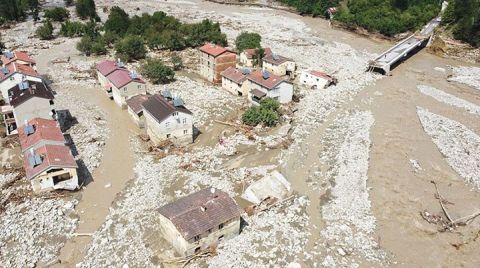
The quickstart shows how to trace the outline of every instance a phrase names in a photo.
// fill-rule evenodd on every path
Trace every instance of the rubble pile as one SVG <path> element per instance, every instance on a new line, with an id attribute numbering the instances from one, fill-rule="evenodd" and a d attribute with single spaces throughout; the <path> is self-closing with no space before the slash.
<path id="1" fill-rule="evenodd" d="M 77 220 L 75 215 L 74 208 L 76 204 L 76 200 L 67 201 L 60 199 L 52 199 L 34 198 L 18 204 L 13 201 L 7 205 L 6 210 L 0 217 L 0 250 L 1 267 L 38 267 L 41 262 L 44 266 L 55 259 L 67 236 L 73 232 L 76 227 Z"/>
<path id="2" fill-rule="evenodd" d="M 326 132 L 326 136 L 322 142 L 327 146 L 322 158 L 331 160 L 330 169 L 325 173 L 326 182 L 330 184 L 330 201 L 322 207 L 322 214 L 327 226 L 320 232 L 325 239 L 324 244 L 327 248 L 326 256 L 322 264 L 327 267 L 350 266 L 357 266 L 361 260 L 382 262 L 386 258 L 385 253 L 378 249 L 378 244 L 372 237 L 375 227 L 375 219 L 372 214 L 367 185 L 369 160 L 369 151 L 371 143 L 369 135 L 370 129 L 375 122 L 371 111 L 356 111 L 340 115 Z"/>
<path id="3" fill-rule="evenodd" d="M 437 100 L 446 104 L 457 107 L 462 108 L 473 114 L 480 115 L 480 106 L 462 99 L 450 94 L 432 87 L 420 85 L 416 87 L 420 92 Z"/>
<path id="4" fill-rule="evenodd" d="M 475 187 L 480 188 L 480 137 L 463 125 L 458 122 L 440 115 L 432 113 L 421 107 L 417 107 L 417 113 L 425 131 L 432 139 L 451 167 L 463 178 L 469 183 L 473 184 Z"/>
<path id="5" fill-rule="evenodd" d="M 456 82 L 460 83 L 465 84 L 473 88 L 480 90 L 480 68 L 478 67 L 467 67 L 461 66 L 463 67 L 454 67 L 452 68 L 453 76 L 448 79 L 450 81 Z"/>

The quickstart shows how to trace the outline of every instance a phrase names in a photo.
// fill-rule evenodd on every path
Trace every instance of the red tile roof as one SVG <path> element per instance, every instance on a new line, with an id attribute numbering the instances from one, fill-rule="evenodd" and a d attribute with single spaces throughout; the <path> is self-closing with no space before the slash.
<path id="1" fill-rule="evenodd" d="M 115 87 L 120 88 L 130 83 L 131 82 L 136 82 L 144 84 L 146 83 L 138 76 L 134 80 L 131 76 L 129 71 L 125 69 L 117 69 L 110 73 L 107 77 L 107 78 Z"/>
<path id="2" fill-rule="evenodd" d="M 37 63 L 25 52 L 21 51 L 14 51 L 10 53 L 14 54 L 13 55 L 13 58 L 10 59 L 5 56 L 7 54 L 5 53 L 0 57 L 0 59 L 4 65 L 5 65 L 9 64 L 18 60 L 33 64 Z"/>
<path id="3" fill-rule="evenodd" d="M 164 120 L 174 112 L 182 112 L 188 114 L 192 114 L 192 112 L 183 106 L 176 107 L 171 103 L 173 102 L 168 100 L 160 94 L 156 94 L 151 96 L 148 100 L 144 101 L 142 104 L 143 109 L 153 116 L 158 122 L 162 122 Z"/>
<path id="4" fill-rule="evenodd" d="M 53 141 L 61 143 L 65 143 L 65 139 L 57 121 L 40 118 L 36 118 L 29 121 L 28 125 L 34 127 L 34 132 L 28 136 L 25 132 L 26 125 L 22 125 L 18 130 L 19 140 L 23 151 L 27 150 L 42 140 L 49 141 Z"/>
<path id="5" fill-rule="evenodd" d="M 159 212 L 173 223 L 182 236 L 188 241 L 198 235 L 204 234 L 211 229 L 218 228 L 220 224 L 224 223 L 240 216 L 240 209 L 234 200 L 226 193 L 210 187 L 197 192 L 179 199 L 160 208 Z"/>
<path id="6" fill-rule="evenodd" d="M 126 103 L 129 108 L 138 115 L 142 110 L 142 104 L 151 97 L 151 95 L 141 94 L 139 94 L 126 100 Z"/>
<path id="7" fill-rule="evenodd" d="M 284 82 L 288 82 L 279 76 L 269 73 L 269 78 L 265 79 L 264 77 L 263 79 L 263 74 L 262 70 L 258 70 L 247 76 L 247 79 L 250 81 L 260 85 L 263 87 L 269 89 L 267 90 L 271 90 L 273 89 L 281 83 Z"/>
<path id="8" fill-rule="evenodd" d="M 293 61 L 292 59 L 288 58 L 282 56 L 277 54 L 271 53 L 270 55 L 266 55 L 263 59 L 265 61 L 274 65 L 279 65 L 288 61 Z"/>
<path id="9" fill-rule="evenodd" d="M 234 67 L 229 67 L 221 73 L 222 76 L 228 79 L 233 81 L 238 84 L 240 84 L 244 82 L 247 78 L 247 77 L 243 72 L 243 71 L 238 69 Z"/>
<path id="10" fill-rule="evenodd" d="M 78 167 L 68 146 L 60 145 L 44 145 L 34 151 L 34 154 L 40 156 L 42 160 L 40 164 L 36 166 L 32 166 L 30 163 L 29 158 L 31 155 L 31 150 L 24 151 L 24 166 L 26 173 L 27 179 L 32 179 L 39 174 L 52 168 L 78 168 Z"/>
<path id="11" fill-rule="evenodd" d="M 315 76 L 323 78 L 328 80 L 332 80 L 335 79 L 331 76 L 323 72 L 315 70 L 311 70 L 310 73 L 311 74 Z"/>
<path id="12" fill-rule="evenodd" d="M 203 52 L 213 56 L 216 57 L 226 52 L 233 53 L 232 51 L 228 50 L 228 49 L 218 45 L 210 43 L 206 43 L 206 44 L 199 48 L 199 50 Z"/>
<path id="13" fill-rule="evenodd" d="M 3 73 L 3 68 L 4 67 L 0 68 L 0 82 L 4 80 L 9 77 L 15 73 L 18 73 L 30 76 L 41 78 L 40 74 L 32 68 L 31 67 L 13 62 L 5 66 L 5 68 L 9 71 L 7 75 Z"/>
<path id="14" fill-rule="evenodd" d="M 110 74 L 114 71 L 118 69 L 127 69 L 124 67 L 119 67 L 116 61 L 107 60 L 102 62 L 101 62 L 96 65 L 96 69 L 104 76 L 106 76 Z"/>
<path id="15" fill-rule="evenodd" d="M 254 57 L 256 49 L 245 49 L 244 51 L 248 59 L 252 59 Z M 264 56 L 270 55 L 272 52 L 273 51 L 269 48 L 264 48 Z"/>

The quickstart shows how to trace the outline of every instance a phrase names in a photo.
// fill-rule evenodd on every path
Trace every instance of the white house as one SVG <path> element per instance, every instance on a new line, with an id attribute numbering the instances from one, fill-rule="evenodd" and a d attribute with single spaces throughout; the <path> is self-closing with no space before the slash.
<path id="1" fill-rule="evenodd" d="M 223 240 L 233 237 L 239 234 L 240 230 L 240 210 L 236 202 L 226 193 L 214 188 L 207 188 L 200 191 L 184 197 L 164 206 L 159 209 L 160 215 L 160 222 L 161 232 L 164 238 L 172 245 L 179 255 L 186 256 L 201 252 L 211 246 L 215 246 Z"/>
<path id="2" fill-rule="evenodd" d="M 222 72 L 222 87 L 231 93 L 235 95 L 243 96 L 247 96 L 249 90 L 247 82 L 246 84 L 247 76 L 250 72 L 250 70 L 246 68 L 240 70 L 234 67 L 230 67 Z"/>
<path id="3" fill-rule="evenodd" d="M 124 63 L 119 60 L 117 61 L 106 60 L 101 62 L 96 65 L 97 78 L 98 78 L 100 84 L 105 91 L 107 95 L 111 98 L 113 97 L 112 90 L 111 82 L 107 79 L 107 76 L 114 72 L 114 71 L 118 69 L 122 69 L 126 70 Z"/>
<path id="4" fill-rule="evenodd" d="M 281 56 L 275 53 L 271 53 L 270 55 L 266 55 L 263 59 L 263 69 L 275 75 L 282 76 L 287 75 L 292 76 L 294 73 L 296 69 L 296 64 L 292 59 Z"/>
<path id="5" fill-rule="evenodd" d="M 315 70 L 304 70 L 303 72 L 302 70 L 299 80 L 300 84 L 305 85 L 308 87 L 320 89 L 325 88 L 333 84 L 337 84 L 337 79 L 323 72 Z"/>
<path id="6" fill-rule="evenodd" d="M 143 114 L 143 108 L 142 106 L 145 101 L 149 99 L 151 95 L 143 94 L 141 94 L 130 98 L 126 100 L 127 108 L 127 110 L 134 122 L 139 128 L 143 128 L 145 124 L 145 118 Z"/>
<path id="7" fill-rule="evenodd" d="M 266 97 L 272 98 L 278 101 L 279 103 L 284 104 L 291 102 L 293 97 L 293 85 L 279 76 L 271 74 L 267 71 L 258 70 L 247 76 L 249 84 L 250 91 L 248 95 L 248 98 L 253 105 L 259 105 L 262 99 Z"/>
<path id="8" fill-rule="evenodd" d="M 5 102 L 8 103 L 8 90 L 17 85 L 23 81 L 43 82 L 43 80 L 39 73 L 38 73 L 32 68 L 28 66 L 19 64 L 14 62 L 0 68 L 0 87 L 1 95 Z"/>
<path id="9" fill-rule="evenodd" d="M 142 103 L 143 110 L 143 114 L 145 118 L 145 127 L 150 138 L 156 145 L 166 140 L 170 140 L 177 144 L 187 144 L 193 142 L 193 119 L 192 112 L 185 107 L 183 101 L 179 98 L 173 98 L 171 93 L 167 90 L 160 95 L 158 94 L 152 96 Z"/>
<path id="10" fill-rule="evenodd" d="M 256 49 L 246 49 L 240 53 L 239 60 L 240 64 L 245 67 L 253 67 L 254 65 L 254 60 L 256 52 Z M 270 48 L 264 48 L 264 56 L 267 56 L 271 54 L 272 52 Z"/>

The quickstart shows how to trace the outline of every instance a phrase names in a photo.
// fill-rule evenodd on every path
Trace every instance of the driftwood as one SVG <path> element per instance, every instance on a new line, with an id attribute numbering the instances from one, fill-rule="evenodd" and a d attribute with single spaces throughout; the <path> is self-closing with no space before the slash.
<path id="1" fill-rule="evenodd" d="M 162 261 L 163 263 L 176 264 L 180 264 L 183 266 L 181 267 L 186 267 L 189 263 L 196 259 L 201 258 L 212 256 L 214 254 L 214 250 L 213 249 L 209 249 L 209 250 L 197 253 L 193 255 L 185 257 L 174 258 L 169 260 L 166 260 Z"/>
<path id="2" fill-rule="evenodd" d="M 82 236 L 93 236 L 93 234 L 91 233 L 73 233 L 72 236 L 77 236 L 75 237 Z"/>

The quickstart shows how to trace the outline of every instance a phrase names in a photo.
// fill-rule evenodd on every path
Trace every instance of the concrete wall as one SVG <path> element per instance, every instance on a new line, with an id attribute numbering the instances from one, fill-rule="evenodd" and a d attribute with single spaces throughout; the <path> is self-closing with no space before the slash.
<path id="1" fill-rule="evenodd" d="M 139 128 L 143 128 L 145 125 L 145 117 L 143 115 L 143 111 L 140 116 L 135 113 L 129 106 L 127 110 L 128 112 L 128 113 L 134 122 Z"/>
<path id="2" fill-rule="evenodd" d="M 78 177 L 76 168 L 62 168 L 61 170 L 49 173 L 47 173 L 48 170 L 36 176 L 35 178 L 31 179 L 31 184 L 34 192 L 53 191 L 51 190 L 60 189 L 73 190 L 78 188 L 79 184 L 78 183 Z M 55 176 L 60 176 L 63 178 L 69 178 L 61 181 L 54 184 L 54 178 Z"/>
<path id="3" fill-rule="evenodd" d="M 213 82 L 215 77 L 215 74 L 213 66 L 215 65 L 215 58 L 212 56 L 208 54 L 201 51 L 199 51 L 200 63 L 200 75 L 207 79 L 208 81 Z"/>
<path id="4" fill-rule="evenodd" d="M 147 133 L 154 144 L 158 144 L 165 140 L 169 139 L 176 144 L 185 145 L 193 142 L 193 119 L 192 115 L 184 113 L 179 112 L 177 118 L 171 115 L 166 119 L 159 123 L 151 114 L 144 110 L 145 124 L 146 130 L 147 128 Z"/>
<path id="5" fill-rule="evenodd" d="M 315 87 L 319 89 L 324 88 L 325 88 L 329 81 L 326 79 L 319 77 L 313 75 L 307 72 L 303 71 L 300 76 L 299 80 L 300 84 L 305 85 L 309 87 Z"/>
<path id="6" fill-rule="evenodd" d="M 33 97 L 20 105 L 14 108 L 14 113 L 15 119 L 18 128 L 19 127 L 23 126 L 26 119 L 28 121 L 35 118 L 53 119 L 50 113 L 54 106 L 50 104 L 50 100 L 42 98 L 37 97 Z"/>
<path id="7" fill-rule="evenodd" d="M 230 67 L 236 67 L 236 54 L 227 52 L 221 55 L 214 57 L 204 52 L 200 51 L 200 75 L 207 79 L 209 81 L 213 83 L 222 83 L 222 78 L 221 73 L 225 70 Z"/>
<path id="8" fill-rule="evenodd" d="M 249 81 L 250 87 L 249 85 L 250 90 L 248 95 L 248 99 L 249 99 L 251 103 L 257 105 L 258 103 L 252 100 L 252 95 L 250 92 L 252 90 L 257 89 L 267 94 L 266 97 L 269 97 L 277 100 L 282 104 L 286 104 L 292 101 L 293 93 L 293 85 L 287 82 L 283 82 L 279 84 L 275 89 L 269 90 L 258 84 Z"/>
<path id="9" fill-rule="evenodd" d="M 160 214 L 160 219 L 162 234 L 165 239 L 174 247 L 178 254 L 182 256 L 186 256 L 194 254 L 197 248 L 200 248 L 200 250 L 206 250 L 209 246 L 218 244 L 222 240 L 231 238 L 239 234 L 240 230 L 240 217 L 231 220 L 225 223 L 222 229 L 219 229 L 218 226 L 214 228 L 208 232 L 201 235 L 199 240 L 195 242 L 193 238 L 189 241 L 186 241 L 171 222 L 171 221 L 161 215 Z"/>
<path id="10" fill-rule="evenodd" d="M 105 90 L 105 86 L 109 84 L 110 82 L 107 78 L 98 71 L 97 72 L 97 77 L 101 86 L 102 86 L 102 89 Z"/>
<path id="11" fill-rule="evenodd" d="M 223 77 L 222 78 L 222 88 L 226 89 L 226 90 L 235 95 L 240 95 L 239 92 L 243 95 L 241 96 L 247 96 L 249 91 L 249 83 L 246 81 L 245 81 L 241 84 L 239 84 L 227 78 Z"/>
<path id="12" fill-rule="evenodd" d="M 263 63 L 263 69 L 268 71 L 274 74 L 279 76 L 283 76 L 287 74 L 287 70 L 288 71 L 292 73 L 295 71 L 296 67 L 296 66 L 295 62 L 289 61 L 283 63 L 278 65 L 275 65 L 265 61 Z"/>
<path id="13" fill-rule="evenodd" d="M 25 80 L 29 81 L 42 82 L 42 79 L 37 77 L 19 74 L 20 73 L 16 73 L 11 76 L 0 83 L 0 89 L 2 96 L 3 99 L 8 103 L 9 103 L 8 94 L 8 90 L 17 85 L 25 79 Z"/>
<path id="14" fill-rule="evenodd" d="M 146 94 L 146 84 L 139 83 L 134 81 L 132 81 L 120 89 L 113 85 L 112 86 L 112 92 L 114 101 L 123 109 L 127 107 L 126 102 L 126 100 L 134 96 L 141 94 Z"/>

